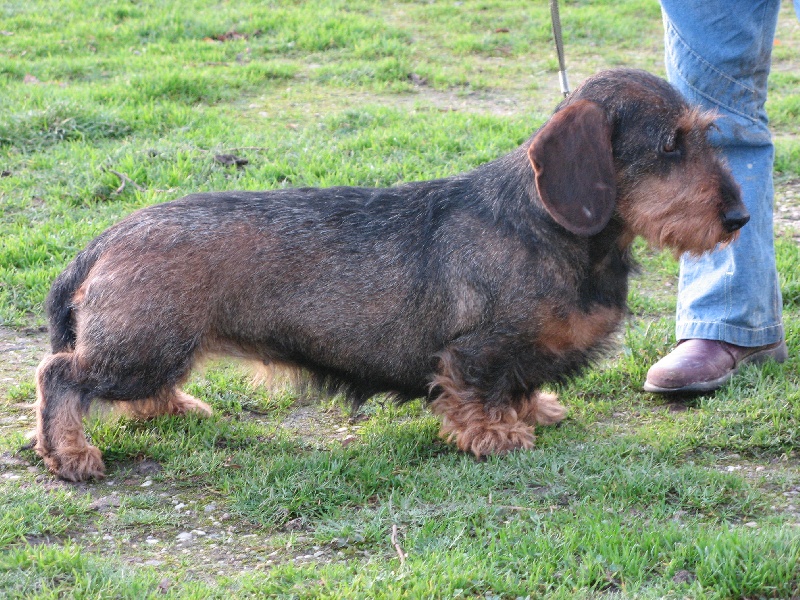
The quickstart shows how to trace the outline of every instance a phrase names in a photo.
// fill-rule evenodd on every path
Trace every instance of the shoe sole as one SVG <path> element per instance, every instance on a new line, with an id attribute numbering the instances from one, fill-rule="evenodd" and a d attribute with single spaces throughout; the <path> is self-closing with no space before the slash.
<path id="1" fill-rule="evenodd" d="M 732 370 L 724 375 L 714 380 L 699 382 L 695 382 L 685 386 L 674 388 L 665 388 L 658 386 L 646 381 L 643 386 L 644 391 L 652 393 L 701 393 L 710 392 L 718 389 L 734 376 L 742 366 L 750 364 L 758 365 L 773 359 L 777 363 L 783 363 L 788 357 L 788 350 L 784 340 L 778 347 L 769 348 L 756 352 L 742 359 L 740 363 Z"/>

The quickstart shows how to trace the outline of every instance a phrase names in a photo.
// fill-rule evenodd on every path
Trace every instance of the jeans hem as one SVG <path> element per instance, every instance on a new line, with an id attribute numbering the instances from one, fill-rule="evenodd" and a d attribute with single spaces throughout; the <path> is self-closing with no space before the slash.
<path id="1" fill-rule="evenodd" d="M 703 339 L 718 340 L 744 347 L 758 347 L 776 343 L 784 339 L 783 323 L 759 328 L 751 328 L 741 327 L 721 322 L 699 321 L 689 321 L 676 323 L 676 339 L 680 340 L 687 339 Z"/>

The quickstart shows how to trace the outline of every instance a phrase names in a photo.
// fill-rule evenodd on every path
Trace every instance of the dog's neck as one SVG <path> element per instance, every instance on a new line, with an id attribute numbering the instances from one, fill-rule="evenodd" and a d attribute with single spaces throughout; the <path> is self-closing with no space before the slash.
<path id="1" fill-rule="evenodd" d="M 616 215 L 599 234 L 588 238 L 588 253 L 589 265 L 580 284 L 580 293 L 581 303 L 586 307 L 599 304 L 605 306 L 623 307 L 627 304 L 628 277 L 636 267 L 630 252 L 630 242 L 625 241 L 627 237 L 623 223 Z"/>

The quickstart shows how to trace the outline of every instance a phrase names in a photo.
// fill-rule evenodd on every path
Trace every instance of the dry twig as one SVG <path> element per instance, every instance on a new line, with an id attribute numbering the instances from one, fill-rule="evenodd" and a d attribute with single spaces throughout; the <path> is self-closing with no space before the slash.
<path id="1" fill-rule="evenodd" d="M 121 185 L 111 194 L 116 195 L 120 194 L 124 191 L 126 184 L 130 183 L 133 186 L 140 191 L 146 191 L 146 188 L 138 184 L 125 174 L 111 169 L 103 167 L 103 170 L 112 174 L 116 176 L 120 179 Z"/>
<path id="2" fill-rule="evenodd" d="M 396 524 L 393 524 L 392 531 L 391 540 L 394 547 L 398 555 L 400 562 L 401 566 L 405 564 L 406 555 L 403 551 L 397 540 L 398 528 Z"/>

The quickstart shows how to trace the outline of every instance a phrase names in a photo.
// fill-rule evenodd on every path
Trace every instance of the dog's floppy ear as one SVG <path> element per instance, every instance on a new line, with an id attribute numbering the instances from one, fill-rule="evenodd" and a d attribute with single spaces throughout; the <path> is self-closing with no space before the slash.
<path id="1" fill-rule="evenodd" d="M 557 112 L 535 137 L 528 150 L 528 156 L 534 170 L 536 187 L 543 204 L 555 221 L 574 234 L 585 236 L 594 235 L 605 227 L 613 214 L 616 192 L 616 187 L 611 142 L 611 129 L 602 107 L 592 102 L 581 99 Z"/>

